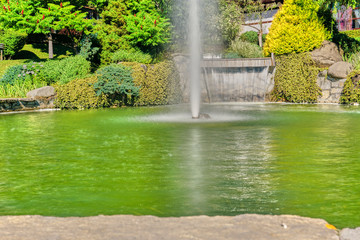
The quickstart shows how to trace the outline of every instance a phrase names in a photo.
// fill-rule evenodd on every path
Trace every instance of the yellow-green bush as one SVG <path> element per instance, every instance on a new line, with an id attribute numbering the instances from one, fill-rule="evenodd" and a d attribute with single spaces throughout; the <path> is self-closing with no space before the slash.
<path id="1" fill-rule="evenodd" d="M 340 103 L 344 104 L 359 103 L 360 103 L 360 81 L 359 83 L 360 77 L 360 70 L 356 70 L 349 74 L 346 81 L 345 80 L 344 86 L 341 97 L 340 98 Z"/>
<path id="2" fill-rule="evenodd" d="M 281 101 L 299 103 L 311 102 L 310 103 L 316 102 L 318 97 L 321 96 L 321 90 L 316 81 L 319 70 L 316 66 L 309 53 L 302 53 L 298 54 L 292 53 L 294 54 L 285 55 L 277 57 L 276 60 L 277 67 L 275 75 L 275 85 L 272 93 L 271 94 L 273 101 Z"/>
<path id="3" fill-rule="evenodd" d="M 320 46 L 323 41 L 331 38 L 331 34 L 325 27 L 322 20 L 318 16 L 319 5 L 312 0 L 286 0 L 282 7 L 275 16 L 266 39 L 264 47 L 264 55 L 269 56 L 271 52 L 277 55 L 292 53 L 298 53 L 310 51 Z"/>
<path id="4" fill-rule="evenodd" d="M 101 107 L 108 106 L 108 102 L 105 95 L 102 94 L 98 97 L 92 84 L 97 83 L 97 78 L 95 75 L 88 78 L 82 79 L 77 79 L 70 82 L 64 85 L 60 85 L 56 86 L 57 97 L 55 102 L 55 106 L 64 109 L 80 109 L 97 108 Z"/>
<path id="5" fill-rule="evenodd" d="M 173 63 L 169 61 L 165 61 L 155 64 L 151 65 L 147 65 L 138 63 L 122 63 L 123 65 L 131 67 L 133 71 L 132 75 L 134 79 L 134 84 L 140 88 L 140 92 L 138 97 L 135 101 L 135 105 L 141 106 L 148 105 L 159 105 L 170 104 L 179 102 L 180 97 L 179 76 Z"/>

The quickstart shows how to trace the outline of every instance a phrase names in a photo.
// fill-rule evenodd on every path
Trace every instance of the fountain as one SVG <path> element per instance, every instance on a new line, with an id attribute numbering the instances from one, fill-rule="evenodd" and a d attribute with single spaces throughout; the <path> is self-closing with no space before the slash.
<path id="1" fill-rule="evenodd" d="M 190 54 L 190 85 L 191 93 L 190 91 L 191 113 L 193 119 L 200 119 L 200 98 L 201 100 L 200 93 L 200 71 L 201 49 L 200 30 L 199 11 L 198 13 L 199 5 L 199 0 L 190 0 L 189 22 L 189 26 Z"/>

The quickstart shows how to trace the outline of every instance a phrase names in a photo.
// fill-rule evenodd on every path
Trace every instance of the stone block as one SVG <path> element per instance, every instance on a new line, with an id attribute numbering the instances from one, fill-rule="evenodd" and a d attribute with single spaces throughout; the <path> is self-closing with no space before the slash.
<path id="1" fill-rule="evenodd" d="M 328 99 L 330 96 L 330 90 L 324 90 L 322 91 L 322 95 L 321 99 Z"/>
<path id="2" fill-rule="evenodd" d="M 330 92 L 331 92 L 331 95 L 336 94 L 341 94 L 342 90 L 342 88 L 332 88 Z"/>
<path id="3" fill-rule="evenodd" d="M 360 240 L 360 227 L 359 227 L 355 229 L 344 228 L 346 229 L 341 230 L 340 235 L 340 240 Z"/>

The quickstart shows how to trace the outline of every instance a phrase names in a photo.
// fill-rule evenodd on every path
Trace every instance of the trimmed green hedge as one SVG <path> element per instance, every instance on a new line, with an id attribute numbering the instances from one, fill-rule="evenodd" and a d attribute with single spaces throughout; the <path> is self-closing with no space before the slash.
<path id="1" fill-rule="evenodd" d="M 275 75 L 275 85 L 272 93 L 271 94 L 273 101 L 279 101 L 299 103 L 312 103 L 316 102 L 319 96 L 321 96 L 321 90 L 317 83 L 317 77 L 319 70 L 316 66 L 309 53 L 302 53 L 296 54 L 283 55 L 276 58 L 277 69 Z"/>
<path id="2" fill-rule="evenodd" d="M 68 83 L 63 85 L 59 85 L 55 86 L 57 94 L 57 97 L 55 102 L 55 106 L 62 109 L 80 109 L 97 108 L 109 106 L 106 96 L 102 94 L 98 96 L 94 88 L 93 89 L 93 84 L 97 82 L 97 78 L 95 75 L 88 78 L 74 80 Z"/>
<path id="3" fill-rule="evenodd" d="M 122 63 L 122 65 L 132 67 L 132 75 L 134 79 L 134 84 L 140 88 L 138 97 L 135 101 L 135 105 L 141 106 L 148 105 L 158 105 L 171 104 L 180 102 L 181 94 L 180 96 L 179 75 L 173 62 L 169 61 L 166 61 L 151 65 L 147 65 L 138 63 Z"/>
<path id="4" fill-rule="evenodd" d="M 344 86 L 341 97 L 340 98 L 340 103 L 344 104 L 359 103 L 360 103 L 360 81 L 359 83 L 360 77 L 360 70 L 356 70 L 349 74 L 346 81 L 345 80 Z"/>

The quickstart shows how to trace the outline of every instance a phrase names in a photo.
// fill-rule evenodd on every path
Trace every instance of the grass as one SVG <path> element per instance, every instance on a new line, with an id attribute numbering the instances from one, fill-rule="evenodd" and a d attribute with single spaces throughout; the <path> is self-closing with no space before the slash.
<path id="1" fill-rule="evenodd" d="M 13 66 L 22 64 L 33 61 L 38 62 L 44 61 L 48 60 L 48 44 L 44 43 L 45 44 L 26 44 L 22 50 L 14 56 L 13 60 L 6 60 L 0 61 L 0 78 L 5 73 L 6 69 Z M 27 92 L 29 91 L 47 85 L 43 82 L 29 81 L 25 81 L 23 82 L 16 82 L 13 86 L 9 85 L 0 85 L 0 98 L 25 97 Z M 66 47 L 62 45 L 58 44 L 54 44 L 53 47 L 54 55 L 54 59 L 61 59 L 75 54 L 72 48 Z"/>
<path id="2" fill-rule="evenodd" d="M 45 86 L 46 86 L 46 82 L 39 81 L 33 80 L 27 80 L 23 81 L 17 81 L 12 85 L 9 84 L 5 85 L 0 85 L 0 98 L 24 98 L 29 91 Z"/>
<path id="3" fill-rule="evenodd" d="M 26 44 L 22 50 L 18 53 L 15 55 L 14 59 L 30 59 L 34 61 L 45 60 L 49 59 L 48 58 L 48 44 Z M 58 44 L 53 44 L 54 59 L 61 59 L 69 56 L 74 55 L 74 50 L 71 48 Z"/>
<path id="4" fill-rule="evenodd" d="M 14 60 L 6 60 L 0 61 L 0 76 L 2 76 L 5 72 L 7 68 L 17 65 L 32 61 L 46 61 L 48 58 L 48 45 L 46 44 L 26 44 L 22 50 L 14 56 Z M 59 44 L 55 44 L 53 45 L 54 53 L 54 59 L 61 59 L 69 56 L 74 55 L 74 53 L 73 49 L 64 46 Z"/>
<path id="5" fill-rule="evenodd" d="M 6 60 L 0 61 L 0 76 L 1 76 L 5 73 L 6 69 L 13 66 L 22 64 L 28 61 L 29 60 L 24 59 L 21 59 L 17 60 Z"/>

